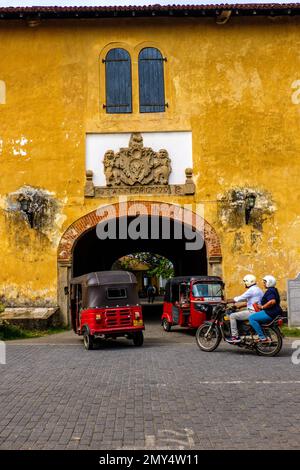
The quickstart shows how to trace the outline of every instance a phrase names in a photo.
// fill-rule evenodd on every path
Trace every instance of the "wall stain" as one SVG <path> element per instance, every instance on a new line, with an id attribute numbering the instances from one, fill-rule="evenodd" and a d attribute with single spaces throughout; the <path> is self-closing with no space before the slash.
<path id="1" fill-rule="evenodd" d="M 60 210 L 61 208 L 61 204 L 54 196 L 54 194 L 46 190 L 29 186 L 23 186 L 17 190 L 7 195 L 6 202 L 6 211 L 10 223 L 20 224 L 22 220 L 26 223 L 27 227 L 35 231 L 43 238 L 43 236 L 48 238 L 51 243 L 55 243 L 57 237 L 55 235 L 59 228 L 57 221 L 61 218 Z M 27 244 L 29 233 L 22 231 L 22 238 L 19 237 L 19 241 Z"/>
<path id="2" fill-rule="evenodd" d="M 261 232 L 263 231 L 263 223 L 272 216 L 276 210 L 276 208 L 270 193 L 261 189 L 250 187 L 237 187 L 231 189 L 218 197 L 218 217 L 221 224 L 224 228 L 236 230 L 245 226 L 245 207 L 246 195 L 253 194 L 256 196 L 255 205 L 250 214 L 250 217 L 248 225 Z"/>
<path id="3" fill-rule="evenodd" d="M 244 248 L 245 241 L 243 233 L 239 232 L 235 233 L 235 234 L 232 246 L 232 252 L 235 253 L 241 253 L 243 250 L 243 246 Z"/>

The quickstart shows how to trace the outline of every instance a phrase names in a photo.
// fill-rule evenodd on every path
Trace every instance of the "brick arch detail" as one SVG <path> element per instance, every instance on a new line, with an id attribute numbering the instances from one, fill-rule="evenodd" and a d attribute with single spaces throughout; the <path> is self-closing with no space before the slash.
<path id="1" fill-rule="evenodd" d="M 95 227 L 98 223 L 110 220 L 116 217 L 143 215 L 157 215 L 170 218 L 191 226 L 194 228 L 200 227 L 204 232 L 204 239 L 206 246 L 208 259 L 222 258 L 220 241 L 215 229 L 204 219 L 194 212 L 178 206 L 168 203 L 161 203 L 157 201 L 132 201 L 124 203 L 118 203 L 104 206 L 81 217 L 72 223 L 63 234 L 58 247 L 58 263 L 70 263 L 72 260 L 72 254 L 75 243 L 85 232 Z"/>

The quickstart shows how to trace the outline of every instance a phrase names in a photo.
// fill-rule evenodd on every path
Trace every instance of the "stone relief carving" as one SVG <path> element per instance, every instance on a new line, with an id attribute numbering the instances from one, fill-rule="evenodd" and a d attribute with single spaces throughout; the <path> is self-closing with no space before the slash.
<path id="1" fill-rule="evenodd" d="M 85 197 L 110 197 L 119 195 L 142 194 L 149 194 L 174 195 L 178 196 L 195 194 L 195 185 L 193 181 L 193 169 L 189 168 L 185 170 L 186 179 L 184 184 L 177 184 L 169 185 L 169 178 L 171 171 L 171 162 L 167 150 L 163 149 L 156 152 L 150 147 L 144 147 L 141 133 L 133 133 L 130 138 L 128 147 L 122 148 L 117 152 L 108 149 L 105 153 L 103 162 L 106 181 L 106 186 L 94 186 L 93 179 L 93 171 L 86 170 Z"/>
<path id="2" fill-rule="evenodd" d="M 167 185 L 171 171 L 171 162 L 167 150 L 163 149 L 156 152 L 151 148 L 143 146 L 143 139 L 140 133 L 132 133 L 128 148 L 121 148 L 116 154 L 113 150 L 109 150 L 105 153 L 103 161 L 107 187 L 111 187 L 145 185 Z"/>

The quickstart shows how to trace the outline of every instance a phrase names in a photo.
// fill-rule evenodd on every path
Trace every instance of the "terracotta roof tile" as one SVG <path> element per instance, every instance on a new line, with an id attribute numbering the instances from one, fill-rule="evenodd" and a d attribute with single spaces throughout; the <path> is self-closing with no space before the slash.
<path id="1" fill-rule="evenodd" d="M 300 3 L 289 3 L 287 4 L 275 3 L 226 4 L 214 5 L 210 4 L 200 5 L 165 5 L 123 6 L 43 6 L 21 7 L 0 7 L 0 18 L 9 19 L 33 16 L 40 16 L 46 18 L 73 18 L 80 17 L 91 18 L 98 17 L 131 16 L 170 16 L 170 14 L 176 16 L 182 16 L 186 15 L 195 16 L 200 16 L 204 14 L 214 16 L 224 10 L 232 10 L 234 14 L 248 15 L 252 15 L 254 10 L 259 15 L 269 14 L 271 10 L 275 15 L 290 14 L 300 14 Z"/>

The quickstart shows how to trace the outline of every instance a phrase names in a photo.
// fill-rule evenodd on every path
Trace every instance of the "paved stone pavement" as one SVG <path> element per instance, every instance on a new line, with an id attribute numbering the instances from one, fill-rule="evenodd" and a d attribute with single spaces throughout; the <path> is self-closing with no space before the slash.
<path id="1" fill-rule="evenodd" d="M 0 449 L 247 449 L 300 449 L 300 366 L 291 363 L 291 341 L 287 340 L 279 357 L 266 358 L 223 344 L 213 354 L 199 351 L 192 334 L 181 330 L 164 333 L 157 321 L 146 325 L 145 342 L 142 348 L 134 348 L 131 342 L 122 339 L 107 342 L 94 351 L 85 351 L 80 338 L 70 332 L 39 339 L 7 342 L 7 365 L 0 365 Z"/>

